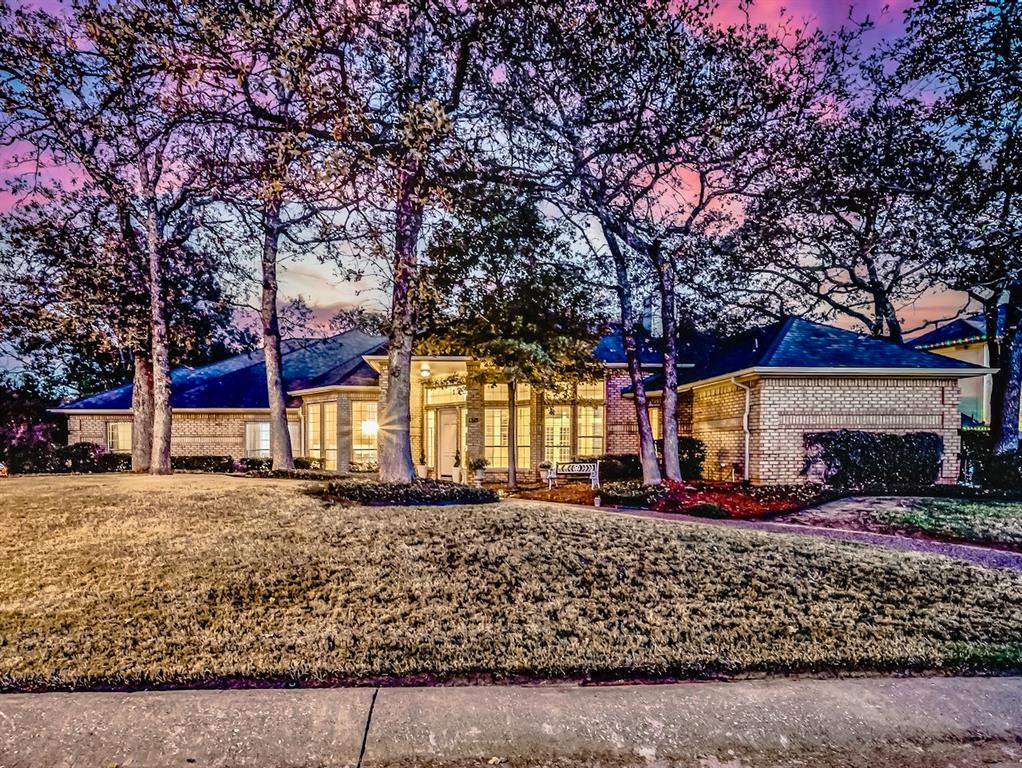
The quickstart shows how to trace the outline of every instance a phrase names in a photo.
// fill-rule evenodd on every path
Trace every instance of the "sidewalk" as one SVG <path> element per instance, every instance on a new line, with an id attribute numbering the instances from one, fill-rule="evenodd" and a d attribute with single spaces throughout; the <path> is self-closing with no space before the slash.
<path id="1" fill-rule="evenodd" d="M 3 768 L 89 766 L 253 766 L 275 768 L 335 766 L 490 765 L 699 766 L 703 768 L 738 768 L 766 766 L 1000 766 L 1022 766 L 1022 678 L 866 678 L 846 680 L 779 680 L 651 686 L 580 687 L 574 686 L 200 691 L 0 695 L 0 764 Z"/>

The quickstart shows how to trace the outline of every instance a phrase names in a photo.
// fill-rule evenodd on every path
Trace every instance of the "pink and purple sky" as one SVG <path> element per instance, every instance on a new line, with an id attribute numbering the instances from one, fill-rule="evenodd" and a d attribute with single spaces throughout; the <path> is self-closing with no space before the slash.
<path id="1" fill-rule="evenodd" d="M 872 36 L 877 40 L 895 37 L 901 29 L 903 10 L 911 4 L 911 0 L 859 0 L 851 4 L 837 0 L 758 0 L 750 11 L 753 22 L 775 25 L 787 17 L 827 30 L 835 29 L 851 20 L 860 22 L 869 17 L 877 24 Z M 324 322 L 340 308 L 358 304 L 367 304 L 378 308 L 384 297 L 370 278 L 357 284 L 341 280 L 330 267 L 322 264 L 311 254 L 285 264 L 281 276 L 281 286 L 286 298 L 302 296 L 313 309 L 316 320 Z M 964 304 L 962 295 L 946 292 L 931 292 L 903 310 L 906 329 L 913 329 L 924 321 L 950 317 Z M 0 147 L 0 212 L 16 204 L 16 200 L 6 189 L 6 182 L 34 173 L 36 169 L 23 165 L 19 167 L 13 161 L 14 151 Z M 722 21 L 738 20 L 739 4 L 733 0 L 721 0 L 719 15 Z M 72 168 L 48 168 L 45 173 L 63 181 L 71 181 L 76 171 Z M 56 10 L 61 5 L 54 0 L 44 0 L 24 4 Z"/>

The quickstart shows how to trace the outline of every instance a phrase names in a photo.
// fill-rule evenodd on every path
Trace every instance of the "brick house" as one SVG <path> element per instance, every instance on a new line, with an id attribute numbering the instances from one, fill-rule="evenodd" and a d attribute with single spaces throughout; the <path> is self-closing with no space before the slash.
<path id="1" fill-rule="evenodd" d="M 946 449 L 941 481 L 954 482 L 958 474 L 960 382 L 989 373 L 987 368 L 794 318 L 728 338 L 692 345 L 679 369 L 680 399 L 678 432 L 702 439 L 707 446 L 706 478 L 748 479 L 756 483 L 802 482 L 804 432 L 849 428 L 894 432 L 929 431 L 941 433 Z M 382 425 L 380 375 L 387 365 L 385 338 L 350 331 L 328 339 L 290 341 L 285 345 L 283 359 L 294 455 L 322 457 L 327 468 L 341 472 L 368 468 L 376 460 L 378 435 Z M 520 383 L 518 394 L 518 463 L 523 476 L 536 476 L 539 464 L 607 453 L 637 453 L 639 438 L 620 336 L 605 336 L 593 352 L 605 369 L 602 379 L 549 394 Z M 505 476 L 508 455 L 506 385 L 475 383 L 471 357 L 418 356 L 413 359 L 411 440 L 414 457 L 427 465 L 432 476 L 449 477 L 457 459 L 487 458 L 492 479 Z M 262 354 L 256 351 L 197 369 L 178 368 L 172 373 L 173 455 L 266 456 L 269 449 L 269 422 Z M 69 418 L 69 440 L 101 443 L 113 451 L 131 450 L 130 384 L 68 404 L 56 410 Z M 653 347 L 642 350 L 655 437 L 660 437 L 658 355 Z"/>

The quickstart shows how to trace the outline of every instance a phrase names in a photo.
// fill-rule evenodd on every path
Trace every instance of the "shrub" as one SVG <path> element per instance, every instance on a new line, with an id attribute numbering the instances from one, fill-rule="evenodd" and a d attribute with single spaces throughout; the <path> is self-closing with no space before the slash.
<path id="1" fill-rule="evenodd" d="M 272 459 L 269 457 L 242 457 L 237 460 L 235 467 L 236 471 L 247 472 L 252 472 L 272 469 Z"/>
<path id="2" fill-rule="evenodd" d="M 679 459 L 681 467 L 681 474 L 684 479 L 692 480 L 701 479 L 706 455 L 704 443 L 699 439 L 689 436 L 678 436 Z"/>
<path id="3" fill-rule="evenodd" d="M 326 481 L 334 479 L 337 477 L 336 473 L 323 470 L 313 469 L 275 470 L 267 468 L 251 471 L 246 473 L 248 477 L 261 478 L 287 479 L 309 481 Z"/>
<path id="4" fill-rule="evenodd" d="M 321 457 L 295 457 L 294 460 L 295 470 L 324 470 L 324 459 Z"/>
<path id="5" fill-rule="evenodd" d="M 1015 492 L 1022 491 L 1022 451 L 1014 451 L 1004 454 L 997 455 L 991 454 L 978 461 L 977 481 L 984 487 L 992 490 L 1011 491 Z"/>
<path id="6" fill-rule="evenodd" d="M 937 479 L 943 454 L 943 440 L 937 433 L 921 432 L 900 435 L 850 430 L 804 434 L 806 458 L 802 474 L 808 475 L 816 463 L 822 464 L 822 479 L 825 484 L 841 488 L 856 488 L 865 486 L 904 487 L 933 485 Z"/>
<path id="7" fill-rule="evenodd" d="M 219 473 L 229 473 L 234 471 L 235 465 L 233 458 L 229 456 L 202 455 L 194 456 L 171 456 L 171 465 L 173 470 Z"/>
<path id="8" fill-rule="evenodd" d="M 730 517 L 729 513 L 723 509 L 720 505 L 712 502 L 699 502 L 685 508 L 684 512 L 689 515 L 708 518 L 719 519 L 725 519 Z"/>
<path id="9" fill-rule="evenodd" d="M 379 471 L 379 466 L 377 462 L 350 462 L 349 467 L 349 471 L 355 473 L 375 473 Z M 459 466 L 457 460 L 455 462 L 455 466 Z"/>
<path id="10" fill-rule="evenodd" d="M 384 483 L 360 479 L 343 479 L 330 482 L 324 488 L 314 492 L 329 500 L 338 500 L 370 505 L 427 505 L 492 503 L 498 501 L 499 495 L 493 490 L 446 481 L 427 479 L 420 479 L 408 484 Z"/>
<path id="11" fill-rule="evenodd" d="M 618 506 L 649 508 L 665 493 L 664 485 L 643 485 L 641 481 L 616 481 L 602 486 L 599 493 L 602 503 Z"/>

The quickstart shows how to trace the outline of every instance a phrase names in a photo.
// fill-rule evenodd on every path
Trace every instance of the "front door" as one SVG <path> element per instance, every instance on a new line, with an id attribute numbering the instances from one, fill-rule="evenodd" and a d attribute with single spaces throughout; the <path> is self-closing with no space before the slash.
<path id="1" fill-rule="evenodd" d="M 455 456 L 458 450 L 459 440 L 459 434 L 458 413 L 457 409 L 444 409 L 438 412 L 438 449 L 439 463 L 438 474 L 442 477 L 451 477 L 455 464 Z"/>

